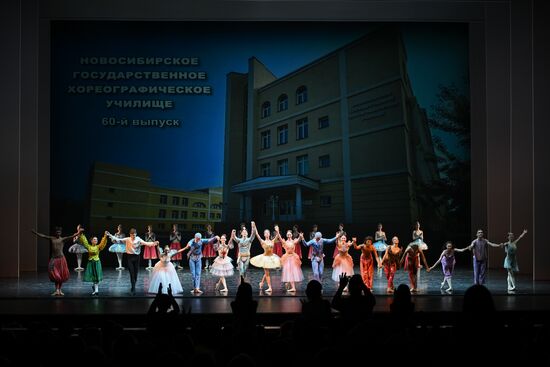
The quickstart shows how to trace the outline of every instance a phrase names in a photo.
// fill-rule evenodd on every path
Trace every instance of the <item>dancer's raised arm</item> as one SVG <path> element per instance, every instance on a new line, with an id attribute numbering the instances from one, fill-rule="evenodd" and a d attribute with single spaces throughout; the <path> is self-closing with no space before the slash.
<path id="1" fill-rule="evenodd" d="M 37 236 L 41 238 L 47 239 L 51 239 L 54 237 L 46 235 L 38 232 L 33 229 L 31 229 L 31 232 Z"/>

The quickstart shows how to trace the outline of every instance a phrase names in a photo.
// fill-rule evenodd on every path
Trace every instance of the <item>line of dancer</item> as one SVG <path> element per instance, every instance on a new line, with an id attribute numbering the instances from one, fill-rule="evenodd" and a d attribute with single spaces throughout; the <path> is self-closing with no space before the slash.
<path id="1" fill-rule="evenodd" d="M 516 239 L 512 232 L 508 233 L 506 242 L 495 243 L 485 239 L 483 230 L 479 229 L 474 240 L 465 248 L 456 248 L 452 241 L 447 241 L 439 258 L 432 266 L 428 265 L 424 252 L 428 247 L 424 240 L 424 233 L 417 220 L 412 233 L 412 241 L 402 248 L 398 236 L 393 236 L 389 245 L 382 224 L 378 224 L 374 237 L 368 236 L 359 245 L 356 237 L 349 238 L 341 222 L 333 238 L 324 238 L 318 227 L 314 225 L 307 241 L 296 225 L 287 230 L 283 239 L 279 226 L 275 225 L 273 231 L 265 229 L 261 237 L 255 222 L 250 221 L 250 236 L 244 222 L 238 231 L 233 229 L 229 237 L 225 233 L 217 237 L 209 226 L 205 239 L 199 231 L 182 248 L 181 243 L 182 237 L 177 225 L 173 225 L 168 244 L 162 247 L 149 225 L 143 239 L 138 236 L 135 228 L 130 229 L 128 238 L 124 235 L 121 224 L 114 235 L 106 231 L 100 236 L 84 235 L 84 228 L 79 225 L 75 233 L 69 236 L 62 236 L 60 228 L 56 228 L 54 237 L 33 231 L 38 237 L 51 240 L 51 257 L 48 269 L 49 278 L 55 285 L 54 296 L 62 296 L 61 286 L 70 277 L 63 251 L 64 242 L 72 238 L 73 244 L 68 251 L 77 255 L 77 271 L 82 271 L 82 255 L 87 253 L 88 259 L 83 280 L 92 283 L 92 296 L 98 296 L 103 274 L 100 253 L 106 247 L 108 238 L 112 243 L 108 250 L 117 254 L 118 270 L 124 269 L 122 256 L 129 271 L 131 287 L 129 292 L 135 296 L 141 250 L 144 245 L 144 259 L 148 261 L 147 268 L 151 273 L 148 291 L 156 294 L 161 283 L 165 292 L 169 286 L 174 294 L 182 293 L 183 289 L 177 270 L 183 268 L 178 260 L 186 250 L 191 275 L 192 293 L 196 295 L 203 293 L 201 286 L 202 257 L 210 258 L 205 267 L 212 276 L 218 277 L 214 291 L 222 295 L 228 293 L 227 278 L 234 276 L 235 270 L 229 251 L 236 248 L 235 264 L 241 279 L 247 279 L 249 264 L 263 270 L 263 275 L 258 285 L 261 293 L 272 294 L 272 270 L 282 270 L 280 280 L 286 292 L 293 294 L 297 291 L 297 285 L 304 280 L 301 255 L 301 246 L 308 247 L 313 279 L 322 282 L 326 247 L 334 245 L 331 279 L 338 283 L 342 274 L 354 275 L 354 261 L 349 252 L 352 248 L 360 252 L 359 265 L 360 275 L 366 287 L 373 291 L 374 285 L 375 263 L 380 271 L 384 271 L 387 282 L 386 293 L 393 293 L 395 275 L 400 268 L 407 272 L 412 293 L 418 292 L 419 272 L 423 266 L 428 273 L 441 263 L 443 275 L 440 290 L 448 294 L 453 292 L 452 278 L 456 262 L 455 252 L 472 251 L 474 284 L 484 284 L 486 280 L 489 247 L 503 248 L 506 254 L 504 267 L 507 271 L 507 291 L 513 293 L 516 289 L 515 275 L 519 270 L 517 255 L 517 244 L 528 233 L 525 229 Z M 257 256 L 251 257 L 251 249 L 257 239 L 263 251 Z M 158 258 L 158 262 L 153 266 L 152 261 Z"/>

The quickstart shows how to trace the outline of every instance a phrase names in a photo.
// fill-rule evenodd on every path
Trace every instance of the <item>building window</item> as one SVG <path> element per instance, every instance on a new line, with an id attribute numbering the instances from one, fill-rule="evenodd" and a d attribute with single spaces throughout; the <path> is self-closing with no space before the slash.
<path id="1" fill-rule="evenodd" d="M 297 174 L 305 176 L 308 174 L 309 170 L 308 155 L 304 155 L 296 157 Z"/>
<path id="2" fill-rule="evenodd" d="M 295 205 L 293 200 L 283 200 L 279 202 L 279 214 L 282 215 L 294 215 L 295 213 Z"/>
<path id="3" fill-rule="evenodd" d="M 110 193 L 115 193 L 115 189 L 113 188 L 109 188 L 108 191 Z"/>
<path id="4" fill-rule="evenodd" d="M 261 109 L 261 117 L 264 118 L 270 116 L 271 112 L 271 106 L 270 102 L 267 101 L 263 103 Z"/>
<path id="5" fill-rule="evenodd" d="M 288 159 L 282 159 L 284 160 L 280 160 L 277 162 L 278 170 L 278 174 L 281 176 L 288 175 Z"/>
<path id="6" fill-rule="evenodd" d="M 288 97 L 286 94 L 282 94 L 282 95 L 278 97 L 278 112 L 280 112 L 288 109 Z"/>
<path id="7" fill-rule="evenodd" d="M 221 210 L 221 204 L 211 204 L 210 208 L 216 210 Z"/>
<path id="8" fill-rule="evenodd" d="M 194 204 L 193 202 L 193 207 L 202 208 L 206 208 L 206 204 L 205 204 L 202 202 L 195 202 Z"/>
<path id="9" fill-rule="evenodd" d="M 171 214 L 172 219 L 178 219 L 179 217 L 179 211 L 175 210 L 173 210 Z"/>
<path id="10" fill-rule="evenodd" d="M 307 118 L 303 118 L 296 121 L 296 140 L 299 140 L 304 139 L 308 137 L 308 120 Z"/>
<path id="11" fill-rule="evenodd" d="M 200 218 L 204 219 L 206 216 L 204 212 L 200 212 Z"/>
<path id="12" fill-rule="evenodd" d="M 330 166 L 330 155 L 324 155 L 319 157 L 319 168 L 326 168 Z"/>
<path id="13" fill-rule="evenodd" d="M 192 229 L 196 231 L 201 231 L 205 229 L 204 225 L 200 224 L 193 224 L 192 227 Z"/>
<path id="14" fill-rule="evenodd" d="M 221 214 L 220 213 L 216 213 L 216 219 L 221 219 Z"/>
<path id="15" fill-rule="evenodd" d="M 167 195 L 160 195 L 160 204 L 167 204 Z"/>
<path id="16" fill-rule="evenodd" d="M 324 196 L 320 196 L 320 206 L 323 207 L 330 207 L 331 205 L 331 196 L 326 195 Z"/>
<path id="17" fill-rule="evenodd" d="M 161 218 L 166 218 L 166 210 L 164 209 L 159 209 L 158 217 Z"/>
<path id="18" fill-rule="evenodd" d="M 108 207 L 112 208 L 114 206 L 113 202 L 108 202 L 107 205 Z"/>
<path id="19" fill-rule="evenodd" d="M 271 140 L 270 137 L 270 130 L 266 130 L 266 131 L 261 132 L 261 149 L 269 149 Z"/>
<path id="20" fill-rule="evenodd" d="M 181 211 L 181 218 L 183 219 L 187 219 L 187 215 L 188 215 L 187 211 Z"/>
<path id="21" fill-rule="evenodd" d="M 180 203 L 180 198 L 178 197 L 173 197 L 172 200 L 172 205 L 179 205 Z"/>
<path id="22" fill-rule="evenodd" d="M 210 213 L 209 218 L 211 219 L 215 219 L 215 213 Z"/>
<path id="23" fill-rule="evenodd" d="M 189 202 L 188 198 L 183 197 L 181 203 L 182 206 L 188 206 L 188 202 Z"/>
<path id="24" fill-rule="evenodd" d="M 165 223 L 159 223 L 158 222 L 157 227 L 159 230 L 164 230 L 165 228 Z"/>
<path id="25" fill-rule="evenodd" d="M 288 125 L 286 124 L 281 126 L 280 126 L 277 128 L 278 132 L 278 145 L 288 144 Z"/>
<path id="26" fill-rule="evenodd" d="M 318 128 L 321 129 L 329 127 L 329 120 L 328 116 L 323 116 L 318 119 Z"/>
<path id="27" fill-rule="evenodd" d="M 261 163 L 260 170 L 261 176 L 265 176 L 263 177 L 269 176 L 271 175 L 270 168 L 270 163 L 263 163 L 262 165 Z"/>
<path id="28" fill-rule="evenodd" d="M 307 88 L 304 86 L 300 86 L 296 91 L 296 104 L 298 105 L 307 102 L 307 97 L 308 99 L 307 92 Z"/>
<path id="29" fill-rule="evenodd" d="M 198 218 L 198 212 L 194 211 L 192 213 L 192 217 L 194 218 Z"/>

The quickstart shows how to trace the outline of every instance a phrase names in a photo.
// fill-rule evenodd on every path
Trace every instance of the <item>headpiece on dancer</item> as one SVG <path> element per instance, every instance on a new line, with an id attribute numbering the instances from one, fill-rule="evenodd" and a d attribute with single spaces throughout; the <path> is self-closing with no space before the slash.
<path id="1" fill-rule="evenodd" d="M 322 237 L 322 236 L 321 232 L 316 232 L 315 235 L 315 239 L 321 239 Z"/>
<path id="2" fill-rule="evenodd" d="M 198 233 L 195 233 L 195 238 L 202 239 L 202 234 L 200 232 L 196 232 Z"/>

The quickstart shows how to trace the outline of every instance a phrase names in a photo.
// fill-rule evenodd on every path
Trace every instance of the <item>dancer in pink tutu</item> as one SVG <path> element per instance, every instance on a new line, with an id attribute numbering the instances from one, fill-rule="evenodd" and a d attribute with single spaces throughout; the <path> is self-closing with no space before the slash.
<path id="1" fill-rule="evenodd" d="M 345 236 L 346 234 L 346 232 L 344 230 L 344 225 L 343 223 L 339 223 L 338 227 L 338 231 L 336 232 L 336 236 Z M 335 259 L 339 252 L 338 246 L 337 244 L 333 252 L 333 259 Z M 339 273 L 338 276 L 338 280 L 337 280 L 339 283 Z M 347 274 L 350 275 L 351 277 L 351 274 Z M 338 244 L 338 242 L 336 243 Z"/>
<path id="2" fill-rule="evenodd" d="M 374 270 L 374 266 L 373 255 L 375 259 L 378 267 L 381 268 L 381 261 L 378 255 L 378 253 L 373 243 L 373 239 L 371 236 L 367 236 L 364 243 L 360 245 L 356 245 L 356 240 L 354 237 L 352 243 L 353 241 L 354 248 L 362 252 L 360 259 L 360 270 L 362 279 L 366 286 L 372 291 L 373 285 Z"/>
<path id="3" fill-rule="evenodd" d="M 234 248 L 233 241 L 236 235 L 236 230 L 233 230 L 228 244 L 226 234 L 223 234 L 219 237 L 219 241 L 214 244 L 213 245 L 214 250 L 218 252 L 218 256 L 214 260 L 210 268 L 210 274 L 220 277 L 218 281 L 215 286 L 215 290 L 224 293 L 228 291 L 225 277 L 233 276 L 234 272 L 234 268 L 232 264 L 232 259 L 228 255 L 229 250 Z M 223 289 L 219 289 L 220 285 L 223 285 Z"/>
<path id="4" fill-rule="evenodd" d="M 205 270 L 209 268 L 211 265 L 211 263 L 216 256 L 216 251 L 213 244 L 209 242 L 208 242 L 204 245 L 203 249 L 203 253 L 202 255 L 204 259 L 205 257 Z M 206 239 L 210 239 L 214 237 L 215 235 L 210 224 L 208 224 L 206 228 L 207 228 L 204 238 Z"/>
<path id="5" fill-rule="evenodd" d="M 347 242 L 347 237 L 344 233 L 343 235 L 341 235 L 336 244 L 336 248 L 338 249 L 338 253 L 334 259 L 332 266 L 333 267 L 332 278 L 335 281 L 339 283 L 340 281 L 340 275 L 344 273 L 348 276 L 354 275 L 353 265 L 353 261 L 352 257 L 348 254 L 349 248 L 355 243 L 351 241 Z"/>
<path id="6" fill-rule="evenodd" d="M 302 232 L 297 239 L 293 239 L 293 231 L 289 230 L 286 233 L 286 239 L 284 241 L 277 230 L 275 241 L 279 240 L 282 244 L 282 246 L 285 250 L 285 254 L 281 258 L 282 272 L 281 281 L 284 282 L 287 292 L 296 292 L 295 282 L 301 282 L 304 278 L 301 268 L 302 263 L 300 257 L 296 254 L 295 249 L 304 239 Z"/>

